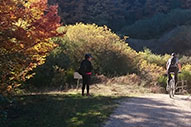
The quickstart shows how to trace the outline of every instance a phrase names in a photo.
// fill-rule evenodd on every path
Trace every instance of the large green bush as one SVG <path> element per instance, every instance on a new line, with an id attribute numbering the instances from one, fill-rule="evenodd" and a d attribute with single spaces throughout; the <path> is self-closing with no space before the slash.
<path id="1" fill-rule="evenodd" d="M 66 85 L 66 83 L 70 83 L 69 85 L 73 83 L 71 80 L 71 76 L 72 66 L 70 65 L 74 65 L 70 55 L 68 53 L 67 55 L 67 50 L 70 49 L 70 45 L 66 45 L 68 44 L 66 41 L 66 40 L 59 38 L 55 38 L 54 41 L 55 41 L 60 45 L 55 49 L 54 49 L 46 59 L 46 61 L 45 63 L 34 70 L 33 73 L 35 73 L 35 76 L 28 82 L 33 84 L 33 86 L 40 87 L 46 87 L 44 86 L 53 87 L 61 87 Z M 73 75 L 72 76 L 73 78 Z"/>
<path id="2" fill-rule="evenodd" d="M 73 75 L 72 75 L 74 71 L 78 70 L 80 63 L 84 58 L 84 54 L 91 53 L 93 57 L 92 62 L 94 69 L 95 74 L 103 74 L 110 77 L 128 74 L 128 73 L 132 73 L 137 71 L 136 61 L 137 53 L 129 47 L 125 41 L 120 39 L 120 37 L 113 33 L 106 26 L 100 27 L 96 25 L 85 24 L 79 23 L 80 24 L 66 26 L 59 29 L 59 31 L 67 31 L 64 37 L 54 38 L 54 42 L 59 45 L 47 58 L 46 63 L 35 70 L 36 76 L 30 81 L 37 86 L 65 86 L 66 84 L 70 84 L 74 83 L 73 79 Z"/>
<path id="3" fill-rule="evenodd" d="M 109 30 L 106 26 L 102 27 L 99 27 L 95 25 L 89 25 L 81 24 L 82 23 L 72 26 L 68 26 L 65 28 L 67 31 L 65 39 L 69 42 L 68 44 L 72 46 L 68 53 L 75 62 L 78 63 L 82 60 L 85 53 L 91 53 L 93 56 L 93 61 L 94 69 L 96 73 L 99 73 L 112 76 L 125 74 L 130 73 L 135 71 L 135 58 L 138 54 L 133 50 L 122 40 L 116 34 L 112 33 L 110 29 Z"/>

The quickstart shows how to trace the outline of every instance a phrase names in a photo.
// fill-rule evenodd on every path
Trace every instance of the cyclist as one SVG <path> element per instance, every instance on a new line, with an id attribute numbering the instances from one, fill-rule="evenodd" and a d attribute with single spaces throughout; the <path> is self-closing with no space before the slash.
<path id="1" fill-rule="evenodd" d="M 181 70 L 181 64 L 180 64 L 178 59 L 176 55 L 176 53 L 172 53 L 171 56 L 171 58 L 169 58 L 166 65 L 167 71 L 168 80 L 167 83 L 167 90 L 168 92 L 169 84 L 169 83 L 172 78 L 170 73 L 173 72 L 174 72 L 175 76 L 175 85 L 177 83 L 178 77 L 177 79 L 178 72 L 182 71 Z"/>

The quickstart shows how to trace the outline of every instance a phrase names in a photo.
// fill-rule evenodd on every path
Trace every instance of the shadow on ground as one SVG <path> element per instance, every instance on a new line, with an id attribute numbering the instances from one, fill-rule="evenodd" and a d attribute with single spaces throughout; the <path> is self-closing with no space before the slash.
<path id="1" fill-rule="evenodd" d="M 190 109 L 188 105 L 188 109 L 184 109 L 180 110 L 177 106 L 170 102 L 168 103 L 165 102 L 165 99 L 161 101 L 157 100 L 154 98 L 147 98 L 141 97 L 143 98 L 131 98 L 123 102 L 120 106 L 111 117 L 110 119 L 105 126 L 106 127 L 191 127 L 191 106 Z M 171 102 L 175 101 L 177 100 L 171 100 L 173 101 Z"/>
<path id="2" fill-rule="evenodd" d="M 36 95 L 20 96 L 16 97 L 16 103 L 8 109 L 8 119 L 6 125 L 6 126 L 11 127 L 100 127 L 105 119 L 108 118 L 111 113 L 116 106 L 118 101 L 114 101 L 118 98 L 108 97 L 99 96 L 85 97 L 80 96 L 82 95 L 76 94 L 67 95 L 57 94 L 50 95 L 46 94 L 48 95 Z"/>

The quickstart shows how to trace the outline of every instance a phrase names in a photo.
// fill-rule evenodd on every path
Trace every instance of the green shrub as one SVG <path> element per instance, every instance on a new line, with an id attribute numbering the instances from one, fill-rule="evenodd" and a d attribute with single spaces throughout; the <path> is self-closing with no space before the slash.
<path id="1" fill-rule="evenodd" d="M 189 81 L 187 82 L 191 82 L 191 72 L 189 71 L 183 70 L 181 74 L 179 74 L 179 79 Z"/>
<path id="2" fill-rule="evenodd" d="M 163 55 L 159 55 L 152 53 L 150 49 L 145 48 L 144 51 L 140 52 L 139 53 L 139 54 L 141 58 L 142 59 L 143 59 L 152 64 L 156 64 L 157 65 L 165 68 L 166 67 L 166 63 L 170 57 L 171 56 L 167 54 Z"/>
<path id="3" fill-rule="evenodd" d="M 185 80 L 187 84 L 186 83 L 187 87 L 187 91 L 190 92 L 191 92 L 190 89 L 191 91 L 191 64 L 189 64 L 189 61 L 187 64 L 183 64 L 182 67 L 182 73 L 179 74 L 179 79 L 181 80 Z"/>
<path id="4" fill-rule="evenodd" d="M 94 25 L 87 24 L 87 25 L 81 23 L 74 25 L 66 26 L 65 29 L 67 31 L 66 36 L 64 40 L 68 42 L 65 46 L 68 45 L 67 47 L 68 47 L 66 51 L 72 62 L 71 64 L 75 70 L 79 67 L 80 61 L 84 58 L 84 54 L 88 52 L 92 54 L 93 58 L 92 62 L 93 62 L 94 69 L 96 73 L 103 74 L 110 76 L 120 75 L 130 73 L 135 71 L 136 66 L 135 59 L 137 55 L 137 53 L 128 46 L 124 41 L 120 39 L 120 37 L 113 33 L 106 26 L 102 27 L 98 27 L 97 25 L 93 24 Z M 56 43 L 60 43 L 57 38 Z"/>
<path id="5" fill-rule="evenodd" d="M 84 54 L 91 53 L 93 57 L 92 63 L 94 68 L 94 72 L 98 74 L 103 74 L 110 77 L 132 73 L 136 71 L 136 61 L 137 53 L 129 47 L 125 41 L 120 39 L 120 37 L 113 33 L 106 26 L 102 27 L 98 27 L 96 24 L 90 25 L 91 24 L 84 25 L 86 24 L 78 23 L 80 24 L 66 26 L 59 29 L 59 31 L 67 31 L 64 37 L 53 38 L 54 42 L 60 46 L 53 50 L 47 58 L 45 64 L 39 67 L 33 72 L 37 73 L 31 81 L 34 86 L 43 86 L 41 87 L 47 86 L 56 87 L 69 85 L 69 88 L 74 82 L 73 75 L 74 71 L 78 70 L 81 62 L 84 58 Z"/>
<path id="6" fill-rule="evenodd" d="M 185 64 L 191 64 L 191 57 L 187 56 L 182 56 L 180 60 L 180 62 L 182 65 Z"/>
<path id="7" fill-rule="evenodd" d="M 161 75 L 158 79 L 158 84 L 163 87 L 166 88 L 167 82 L 167 76 L 162 75 L 162 77 Z"/>

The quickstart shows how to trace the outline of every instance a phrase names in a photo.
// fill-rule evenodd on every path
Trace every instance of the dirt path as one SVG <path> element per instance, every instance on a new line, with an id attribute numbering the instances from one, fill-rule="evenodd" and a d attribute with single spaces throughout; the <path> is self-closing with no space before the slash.
<path id="1" fill-rule="evenodd" d="M 185 96 L 176 95 L 174 99 L 170 99 L 168 95 L 160 94 L 151 94 L 149 95 L 143 96 L 135 98 L 131 98 L 123 100 L 120 104 L 120 105 L 111 116 L 109 120 L 106 123 L 104 127 L 191 127 L 191 97 Z"/>

